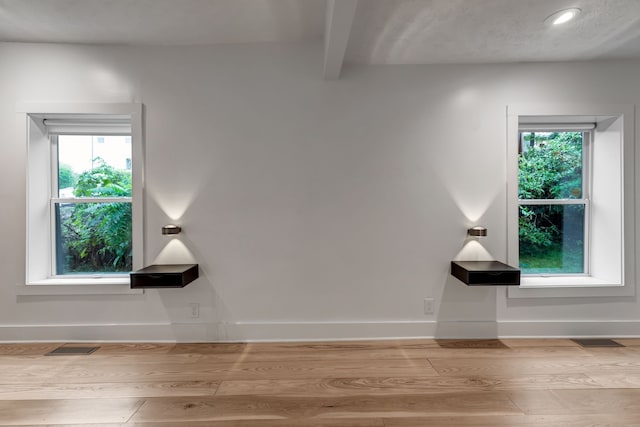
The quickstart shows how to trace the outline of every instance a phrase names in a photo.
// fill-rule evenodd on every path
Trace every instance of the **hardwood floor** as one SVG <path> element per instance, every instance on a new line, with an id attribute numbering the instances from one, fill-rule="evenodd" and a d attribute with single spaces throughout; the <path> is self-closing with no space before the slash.
<path id="1" fill-rule="evenodd" d="M 0 425 L 59 425 L 193 427 L 270 427 L 274 426 L 327 427 L 493 426 L 640 426 L 640 339 L 617 339 L 625 348 L 584 348 L 569 340 L 526 340 L 424 340 L 241 344 L 93 344 L 101 348 L 90 355 L 43 356 L 61 344 L 0 344 Z"/>

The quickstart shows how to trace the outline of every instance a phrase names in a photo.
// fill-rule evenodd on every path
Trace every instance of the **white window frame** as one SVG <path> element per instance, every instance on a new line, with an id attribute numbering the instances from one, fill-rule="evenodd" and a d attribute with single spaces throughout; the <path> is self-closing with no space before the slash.
<path id="1" fill-rule="evenodd" d="M 80 119 L 92 116 L 104 118 L 125 116 L 130 118 L 130 132 L 132 143 L 132 264 L 133 270 L 142 268 L 144 248 L 143 233 L 143 160 L 144 146 L 142 124 L 142 103 L 124 103 L 122 104 L 27 104 L 18 106 L 18 114 L 24 115 L 27 146 L 27 233 L 26 256 L 26 279 L 24 285 L 18 285 L 18 295 L 134 294 L 140 294 L 141 290 L 130 290 L 130 278 L 128 274 L 118 275 L 58 276 L 53 275 L 53 254 L 51 206 L 53 201 L 53 156 L 50 137 L 42 121 L 49 117 L 66 117 L 73 118 L 76 114 Z M 78 126 L 78 133 L 91 133 L 93 127 L 85 128 Z"/>
<path id="2" fill-rule="evenodd" d="M 588 124 L 583 126 L 578 124 L 577 126 L 549 124 L 543 125 L 520 125 L 519 126 L 519 140 L 522 132 L 580 132 L 583 134 L 582 147 L 582 179 L 581 198 L 569 199 L 518 199 L 518 206 L 532 206 L 565 205 L 584 206 L 584 227 L 583 231 L 584 249 L 583 272 L 579 273 L 533 274 L 522 274 L 528 277 L 546 277 L 589 276 L 590 270 L 590 200 L 592 176 L 591 175 L 591 167 L 593 132 L 594 125 Z"/>
<path id="3" fill-rule="evenodd" d="M 509 287 L 506 294 L 511 298 L 635 296 L 635 266 L 637 262 L 635 251 L 635 170 L 636 158 L 634 126 L 636 108 L 632 105 L 584 105 L 576 104 L 556 105 L 534 104 L 530 105 L 509 105 L 507 110 L 507 260 L 509 264 L 517 266 L 519 262 L 518 211 L 518 139 L 523 122 L 531 123 L 537 120 L 541 123 L 597 123 L 590 149 L 593 150 L 598 141 L 599 129 L 605 129 L 614 122 L 615 131 L 607 134 L 617 135 L 609 141 L 613 157 L 607 161 L 613 162 L 611 169 L 616 171 L 611 179 L 617 180 L 618 192 L 613 191 L 614 201 L 606 206 L 614 213 L 619 224 L 612 239 L 615 245 L 609 253 L 615 254 L 614 259 L 606 259 L 601 245 L 593 241 L 589 249 L 590 263 L 594 261 L 596 268 L 592 271 L 588 266 L 587 274 L 565 275 L 522 275 L 520 287 Z M 597 196 L 595 191 L 589 201 L 592 205 L 591 228 L 586 232 L 601 242 L 602 229 L 597 218 Z M 596 180 L 603 176 L 598 151 L 594 151 L 590 159 L 590 165 L 596 164 L 590 175 Z"/>
<path id="4" fill-rule="evenodd" d="M 53 133 L 49 135 L 51 151 L 51 160 L 50 177 L 51 181 L 50 212 L 50 243 L 51 247 L 50 254 L 51 259 L 50 264 L 50 272 L 49 277 L 52 279 L 68 279 L 69 275 L 60 274 L 57 270 L 57 241 L 58 237 L 56 234 L 56 204 L 112 203 L 127 203 L 133 205 L 133 197 L 61 197 L 57 195 L 59 186 L 58 180 L 59 174 L 58 141 L 60 135 L 70 134 L 79 135 L 88 135 L 130 136 L 131 132 L 111 131 L 108 127 L 102 128 L 97 124 L 95 129 L 89 129 L 79 132 L 67 132 Z M 128 273 L 89 273 L 85 274 L 74 274 L 73 278 L 92 279 L 99 278 L 120 279 L 129 277 Z M 104 142 L 104 136 L 99 136 L 97 143 Z"/>

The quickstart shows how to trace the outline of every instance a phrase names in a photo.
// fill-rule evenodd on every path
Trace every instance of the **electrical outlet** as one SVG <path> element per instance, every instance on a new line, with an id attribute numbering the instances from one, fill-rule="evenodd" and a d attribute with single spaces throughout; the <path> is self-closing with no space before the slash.
<path id="1" fill-rule="evenodd" d="M 200 312 L 199 313 L 200 305 L 199 303 L 189 303 L 191 318 L 199 318 Z"/>
<path id="2" fill-rule="evenodd" d="M 434 299 L 432 298 L 425 298 L 424 301 L 424 314 L 433 314 L 434 312 Z"/>

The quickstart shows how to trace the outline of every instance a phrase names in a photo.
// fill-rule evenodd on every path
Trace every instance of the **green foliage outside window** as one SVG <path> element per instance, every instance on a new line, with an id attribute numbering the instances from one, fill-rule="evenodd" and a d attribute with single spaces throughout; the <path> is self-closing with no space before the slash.
<path id="1" fill-rule="evenodd" d="M 76 178 L 75 174 L 72 169 L 70 165 L 61 164 L 59 167 L 58 182 L 58 186 L 60 189 L 72 187 L 74 185 Z"/>
<path id="2" fill-rule="evenodd" d="M 556 132 L 552 133 L 524 133 L 522 153 L 519 158 L 519 199 L 565 199 L 580 198 L 582 194 L 582 132 Z"/>
<path id="3" fill-rule="evenodd" d="M 521 150 L 519 158 L 519 199 L 577 199 L 582 198 L 583 139 L 582 132 L 528 132 L 523 134 Z M 580 213 L 573 207 L 549 204 L 550 205 L 520 205 L 519 234 L 521 268 L 562 268 L 567 259 L 572 259 L 569 271 L 574 272 L 582 269 L 583 237 L 577 219 Z M 567 239 L 567 233 L 573 233 L 572 239 Z M 576 247 L 566 247 L 569 240 L 571 245 Z M 566 224 L 570 218 L 574 224 Z"/>
<path id="4" fill-rule="evenodd" d="M 59 232 L 59 252 L 58 267 L 59 273 L 102 272 L 126 272 L 132 269 L 131 222 L 132 218 L 131 203 L 105 203 L 83 203 L 60 205 L 58 214 Z M 77 178 L 74 189 L 74 197 L 131 197 L 131 175 L 129 171 L 117 170 L 98 158 L 94 162 L 93 170 L 82 172 Z"/>

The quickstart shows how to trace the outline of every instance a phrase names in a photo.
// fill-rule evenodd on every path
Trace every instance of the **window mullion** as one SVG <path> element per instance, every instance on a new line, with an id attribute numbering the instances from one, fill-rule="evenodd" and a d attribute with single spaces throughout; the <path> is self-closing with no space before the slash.
<path id="1" fill-rule="evenodd" d="M 50 198 L 57 197 L 59 185 L 58 180 L 59 175 L 58 154 L 58 135 L 50 135 L 51 147 L 51 175 L 50 177 L 51 181 Z"/>
<path id="2" fill-rule="evenodd" d="M 592 167 L 593 151 L 593 130 L 583 132 L 583 165 L 582 169 L 583 179 L 582 193 L 583 197 L 587 199 L 584 208 L 584 216 L 585 220 L 584 225 L 584 267 L 585 273 L 589 275 L 592 273 L 591 264 L 591 235 L 592 233 L 591 212 L 590 208 L 591 204 L 591 193 L 593 181 Z"/>
<path id="3" fill-rule="evenodd" d="M 51 144 L 50 156 L 51 172 L 49 177 L 50 181 L 50 191 L 49 195 L 50 203 L 49 215 L 50 233 L 50 260 L 49 273 L 50 277 L 55 276 L 57 269 L 57 253 L 58 249 L 57 242 L 58 229 L 56 206 L 57 206 L 53 199 L 59 195 L 59 160 L 58 139 L 58 135 L 51 135 L 49 136 Z"/>
<path id="4" fill-rule="evenodd" d="M 531 205 L 584 205 L 588 204 L 588 199 L 584 198 L 578 199 L 519 199 L 518 204 L 522 206 Z"/>
<path id="5" fill-rule="evenodd" d="M 80 204 L 85 203 L 132 203 L 132 197 L 84 197 L 82 198 L 53 198 L 51 199 L 53 203 Z"/>

